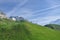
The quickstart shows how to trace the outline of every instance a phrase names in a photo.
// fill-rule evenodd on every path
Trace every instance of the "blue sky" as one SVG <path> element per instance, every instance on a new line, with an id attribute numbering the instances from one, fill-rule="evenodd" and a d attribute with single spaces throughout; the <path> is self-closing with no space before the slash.
<path id="1" fill-rule="evenodd" d="M 50 23 L 52 21 L 57 20 L 55 19 L 60 19 L 60 0 L 0 0 L 0 10 L 2 10 L 5 14 L 6 12 L 7 16 L 21 16 L 28 20 L 33 22 L 34 23 L 41 24 L 39 25 L 44 25 Z"/>

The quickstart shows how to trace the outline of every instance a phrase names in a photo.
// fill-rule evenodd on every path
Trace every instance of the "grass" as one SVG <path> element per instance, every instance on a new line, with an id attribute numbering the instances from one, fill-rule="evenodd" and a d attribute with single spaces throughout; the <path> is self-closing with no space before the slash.
<path id="1" fill-rule="evenodd" d="M 25 21 L 23 22 L 15 22 L 11 20 L 3 19 L 5 20 L 0 20 L 0 40 L 60 40 L 60 31 L 58 31 L 48 28 L 35 24 Z"/>

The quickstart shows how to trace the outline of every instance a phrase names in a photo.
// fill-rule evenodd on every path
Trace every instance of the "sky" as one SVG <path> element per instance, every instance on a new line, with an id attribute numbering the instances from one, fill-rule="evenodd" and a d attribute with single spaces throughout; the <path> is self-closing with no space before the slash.
<path id="1" fill-rule="evenodd" d="M 55 19 L 60 19 L 60 0 L 0 0 L 0 10 L 7 14 L 7 16 L 19 16 L 23 17 L 28 20 L 32 22 L 40 25 L 44 25 L 50 23 L 52 21 L 57 20 Z"/>

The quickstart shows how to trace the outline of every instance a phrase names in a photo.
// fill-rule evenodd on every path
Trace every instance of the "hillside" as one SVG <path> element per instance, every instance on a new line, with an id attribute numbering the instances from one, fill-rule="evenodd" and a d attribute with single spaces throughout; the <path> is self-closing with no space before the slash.
<path id="1" fill-rule="evenodd" d="M 36 24 L 31 23 L 26 21 L 22 22 L 18 21 L 20 22 L 16 22 L 11 20 L 4 19 L 1 19 L 0 22 L 0 40 L 60 40 L 60 31 L 53 30 L 49 28 L 44 27 Z"/>

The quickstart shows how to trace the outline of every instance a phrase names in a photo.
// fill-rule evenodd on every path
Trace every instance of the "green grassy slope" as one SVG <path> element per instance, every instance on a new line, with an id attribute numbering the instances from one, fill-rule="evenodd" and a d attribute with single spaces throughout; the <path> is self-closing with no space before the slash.
<path id="1" fill-rule="evenodd" d="M 16 22 L 9 20 L 3 20 L 1 21 L 0 19 L 0 40 L 60 40 L 60 32 L 58 31 L 53 30 L 39 25 L 30 23 L 31 22 Z"/>

